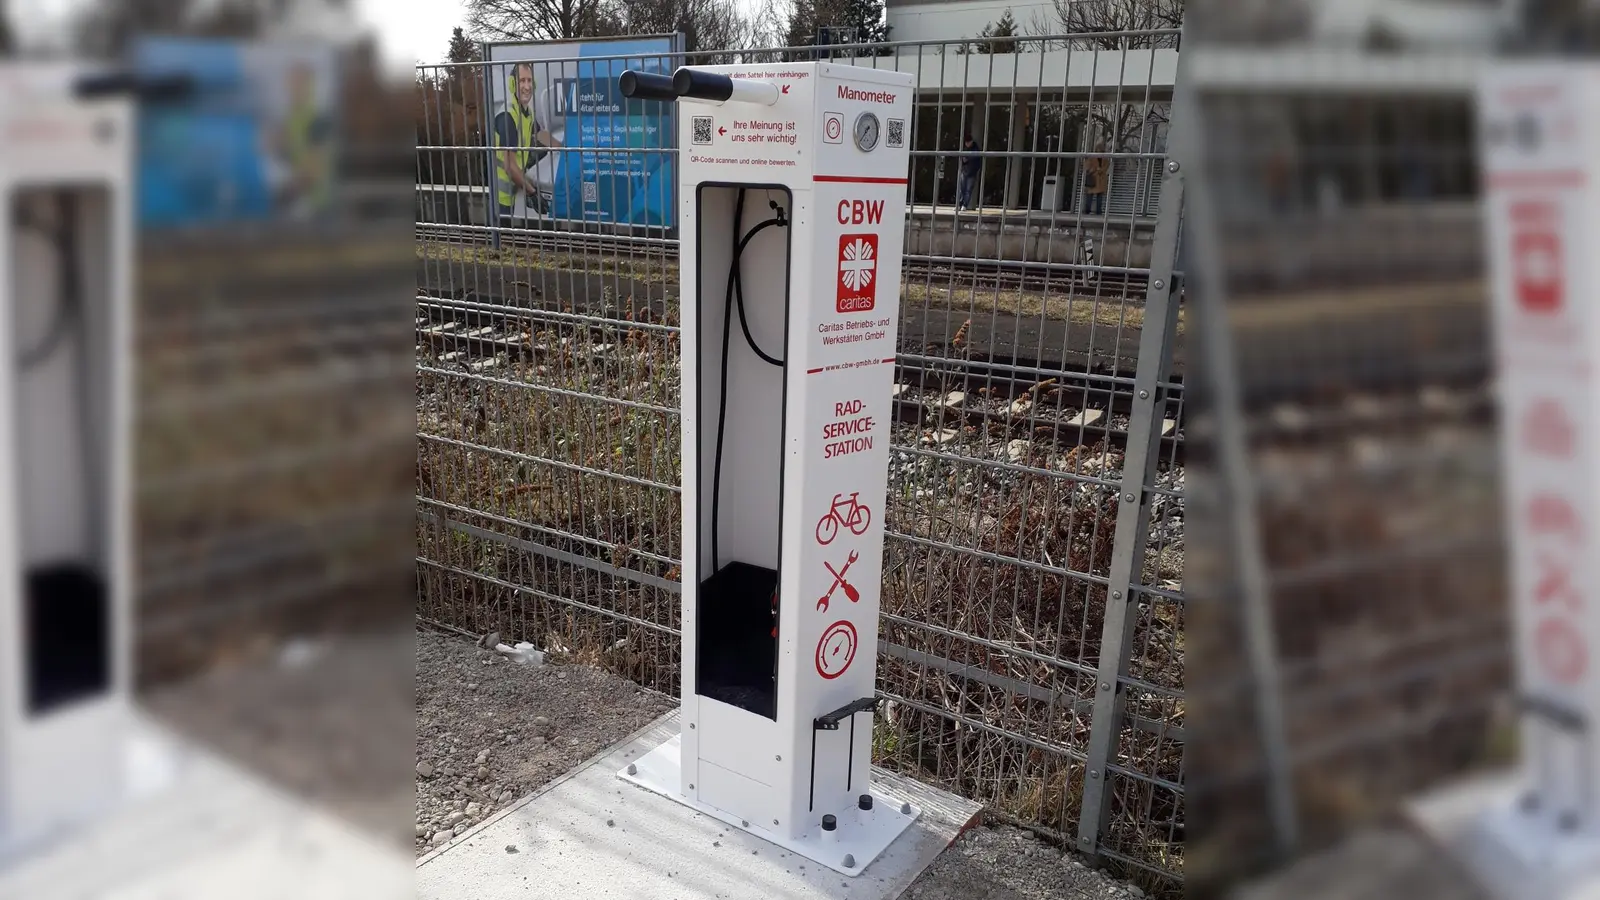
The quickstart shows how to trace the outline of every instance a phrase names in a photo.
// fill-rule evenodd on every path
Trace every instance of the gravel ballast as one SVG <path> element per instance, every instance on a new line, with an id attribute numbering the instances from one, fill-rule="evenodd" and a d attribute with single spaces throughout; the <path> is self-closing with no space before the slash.
<path id="1" fill-rule="evenodd" d="M 1024 829 L 1007 826 L 986 826 L 971 829 L 947 849 L 902 895 L 905 900 L 1136 900 L 1145 896 L 1139 888 L 1116 881 L 1082 863 L 1076 857 L 1046 843 Z"/>
<path id="2" fill-rule="evenodd" d="M 672 701 L 598 669 L 574 665 L 520 665 L 464 639 L 420 628 L 416 634 L 416 850 L 419 856 L 525 796 L 671 709 Z"/>

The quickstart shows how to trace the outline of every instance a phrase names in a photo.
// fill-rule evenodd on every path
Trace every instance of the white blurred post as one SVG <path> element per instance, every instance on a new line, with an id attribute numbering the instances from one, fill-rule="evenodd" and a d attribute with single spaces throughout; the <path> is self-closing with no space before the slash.
<path id="1" fill-rule="evenodd" d="M 1600 352 L 1600 313 L 1596 312 L 1600 210 L 1600 66 L 1567 63 L 1511 64 L 1487 71 L 1479 90 L 1485 216 L 1502 417 L 1501 438 L 1511 570 L 1517 688 L 1521 702 L 1521 757 L 1517 787 L 1482 810 L 1469 837 L 1481 876 L 1502 895 L 1557 900 L 1600 893 L 1600 820 L 1596 792 L 1600 771 L 1600 747 L 1594 731 L 1600 709 L 1600 596 L 1595 589 L 1600 553 L 1600 506 L 1594 474 L 1600 433 L 1593 427 L 1600 405 L 1592 374 Z"/>
<path id="2" fill-rule="evenodd" d="M 69 831 L 116 803 L 125 791 L 131 679 L 128 478 L 131 366 L 128 344 L 131 291 L 133 100 L 125 96 L 81 97 L 73 88 L 80 71 L 72 65 L 0 65 L 0 350 L 0 864 Z"/>

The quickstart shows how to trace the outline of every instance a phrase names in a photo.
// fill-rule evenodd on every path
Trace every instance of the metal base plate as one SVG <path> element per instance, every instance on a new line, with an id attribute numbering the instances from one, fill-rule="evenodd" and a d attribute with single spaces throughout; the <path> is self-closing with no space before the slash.
<path id="1" fill-rule="evenodd" d="M 1564 831 L 1521 811 L 1517 803 L 1522 792 L 1520 779 L 1508 772 L 1493 776 L 1474 779 L 1417 799 L 1409 805 L 1409 816 L 1425 834 L 1460 861 L 1494 896 L 1514 900 L 1537 897 L 1547 900 L 1600 900 L 1600 834 L 1593 830 Z"/>
<path id="2" fill-rule="evenodd" d="M 840 815 L 836 837 L 826 839 L 819 826 L 794 839 L 771 831 L 683 795 L 681 789 L 680 736 L 674 736 L 619 773 L 619 778 L 667 798 L 847 876 L 859 875 L 921 816 L 921 809 L 904 799 L 886 796 L 873 789 L 874 809 L 862 816 L 854 809 Z M 847 856 L 852 864 L 845 865 Z"/>

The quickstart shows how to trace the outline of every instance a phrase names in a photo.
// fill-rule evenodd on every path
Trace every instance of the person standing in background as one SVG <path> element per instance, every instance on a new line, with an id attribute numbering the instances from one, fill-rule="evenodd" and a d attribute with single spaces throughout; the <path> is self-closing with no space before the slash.
<path id="1" fill-rule="evenodd" d="M 970 132 L 966 132 L 961 147 L 962 153 L 958 176 L 958 184 L 957 211 L 973 208 L 972 195 L 982 164 L 979 146 Z"/>
<path id="2" fill-rule="evenodd" d="M 1088 157 L 1085 163 L 1085 192 L 1084 215 L 1100 215 L 1104 213 L 1106 195 L 1108 190 L 1110 161 L 1102 155 L 1105 151 L 1104 142 L 1097 142 L 1094 146 L 1094 155 Z"/>

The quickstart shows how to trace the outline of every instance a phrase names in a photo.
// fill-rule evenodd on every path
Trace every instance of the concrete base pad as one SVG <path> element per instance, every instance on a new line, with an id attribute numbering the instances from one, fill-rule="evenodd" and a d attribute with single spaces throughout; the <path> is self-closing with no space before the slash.
<path id="1" fill-rule="evenodd" d="M 911 803 L 920 815 L 860 876 L 849 878 L 745 831 L 617 778 L 617 773 L 678 736 L 678 712 L 673 712 L 609 751 L 419 861 L 416 879 L 418 900 L 489 899 L 536 896 L 599 898 L 677 898 L 683 900 L 755 897 L 786 900 L 850 897 L 888 900 L 902 893 L 931 861 L 979 817 L 980 805 L 875 768 L 873 794 Z"/>
<path id="2" fill-rule="evenodd" d="M 0 897 L 51 900 L 326 900 L 363 897 L 398 900 L 412 896 L 411 867 L 405 850 L 384 844 L 140 718 L 128 742 L 130 795 L 107 806 L 107 813 L 80 828 L 22 848 L 13 847 L 0 862 Z"/>
<path id="3" fill-rule="evenodd" d="M 685 797 L 681 791 L 681 734 L 653 749 L 618 775 L 624 780 L 695 810 L 845 875 L 858 876 L 907 829 L 914 823 L 921 810 L 904 798 L 887 796 L 879 785 L 872 786 L 873 809 L 863 814 L 848 812 L 841 815 L 831 841 L 818 828 L 795 838 L 775 833 L 723 811 Z"/>
<path id="4" fill-rule="evenodd" d="M 1417 798 L 1407 804 L 1407 816 L 1428 838 L 1459 861 L 1491 896 L 1509 900 L 1600 900 L 1600 841 L 1591 835 L 1560 836 L 1551 828 L 1546 834 L 1515 821 L 1515 805 L 1523 784 L 1515 773 L 1501 772 L 1468 780 Z"/>

